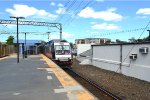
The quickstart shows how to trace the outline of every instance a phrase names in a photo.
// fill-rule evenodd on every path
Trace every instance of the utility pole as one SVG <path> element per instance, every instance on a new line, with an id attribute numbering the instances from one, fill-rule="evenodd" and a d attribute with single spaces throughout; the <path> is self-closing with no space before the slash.
<path id="1" fill-rule="evenodd" d="M 18 20 L 21 19 L 26 19 L 23 17 L 18 17 L 10 16 L 10 18 L 15 18 L 17 22 L 17 63 L 19 63 L 19 38 L 18 25 Z"/>
<path id="2" fill-rule="evenodd" d="M 26 59 L 27 57 L 27 51 L 26 40 L 26 32 L 25 34 L 25 50 L 24 55 Z"/>
<path id="3" fill-rule="evenodd" d="M 148 39 L 150 42 L 150 30 L 146 30 L 149 31 L 149 39 Z"/>
<path id="4" fill-rule="evenodd" d="M 62 24 L 60 24 L 60 40 L 62 40 Z"/>
<path id="5" fill-rule="evenodd" d="M 51 32 L 47 32 L 48 36 L 48 43 L 49 41 L 49 37 Z"/>

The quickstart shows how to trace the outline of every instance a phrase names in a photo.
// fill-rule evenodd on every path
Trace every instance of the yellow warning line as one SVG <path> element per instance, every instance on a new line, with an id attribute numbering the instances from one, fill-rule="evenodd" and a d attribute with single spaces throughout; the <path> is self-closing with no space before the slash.
<path id="1" fill-rule="evenodd" d="M 10 57 L 16 56 L 16 54 L 10 54 L 10 55 L 0 58 L 0 60 L 2 60 L 6 59 Z"/>
<path id="2" fill-rule="evenodd" d="M 71 77 L 65 72 L 57 65 L 52 61 L 45 56 L 41 54 L 41 55 L 48 65 L 50 69 L 51 69 L 58 79 L 62 85 L 62 86 L 66 87 L 64 86 L 80 86 L 79 83 L 78 83 Z M 90 93 L 85 89 L 84 88 L 78 91 L 74 92 L 70 90 L 69 89 L 68 93 L 73 93 L 78 99 L 79 100 L 95 100 L 96 98 Z"/>
<path id="3" fill-rule="evenodd" d="M 0 60 L 3 60 L 9 57 L 2 57 L 4 58 L 0 58 Z"/>

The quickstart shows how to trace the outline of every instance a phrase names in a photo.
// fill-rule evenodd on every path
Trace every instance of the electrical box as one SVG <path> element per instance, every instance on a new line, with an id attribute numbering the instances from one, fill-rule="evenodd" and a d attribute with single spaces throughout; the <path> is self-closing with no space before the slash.
<path id="1" fill-rule="evenodd" d="M 137 54 L 131 54 L 129 57 L 130 59 L 135 60 L 137 59 Z"/>
<path id="2" fill-rule="evenodd" d="M 147 54 L 148 52 L 148 47 L 143 47 L 139 49 L 139 52 L 143 54 Z"/>

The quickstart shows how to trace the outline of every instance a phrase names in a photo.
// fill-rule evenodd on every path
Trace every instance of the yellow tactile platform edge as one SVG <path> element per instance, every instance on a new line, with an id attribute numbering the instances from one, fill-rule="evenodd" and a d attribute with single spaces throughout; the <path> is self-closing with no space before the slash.
<path id="1" fill-rule="evenodd" d="M 70 86 L 80 86 L 80 84 L 78 83 L 70 76 L 65 72 L 57 65 L 52 61 L 45 56 L 41 54 L 41 55 L 48 65 L 50 69 L 51 69 L 58 79 L 62 85 L 63 87 Z M 97 98 L 90 93 L 85 89 L 84 88 L 79 91 L 74 93 L 74 92 L 70 90 L 66 93 L 73 93 L 78 99 L 79 100 L 97 100 Z"/>
<path id="2" fill-rule="evenodd" d="M 0 58 L 0 60 L 3 60 L 9 57 L 8 56 Z"/>

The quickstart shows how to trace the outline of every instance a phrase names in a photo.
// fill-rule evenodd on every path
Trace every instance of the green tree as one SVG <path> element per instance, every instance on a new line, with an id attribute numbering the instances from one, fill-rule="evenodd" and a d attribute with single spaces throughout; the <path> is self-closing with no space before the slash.
<path id="1" fill-rule="evenodd" d="M 111 42 L 111 40 L 108 40 L 104 43 L 106 44 L 110 44 Z"/>
<path id="2" fill-rule="evenodd" d="M 133 37 L 131 39 L 127 39 L 129 40 L 129 42 L 133 43 L 138 41 Z"/>
<path id="3" fill-rule="evenodd" d="M 14 36 L 9 36 L 7 40 L 6 41 L 8 42 L 5 42 L 9 45 L 12 45 L 13 44 Z"/>
<path id="4" fill-rule="evenodd" d="M 70 46 L 72 50 L 74 46 L 72 42 L 70 42 Z"/>
<path id="5" fill-rule="evenodd" d="M 144 38 L 143 37 L 143 41 L 149 41 L 149 36 L 148 36 Z"/>

